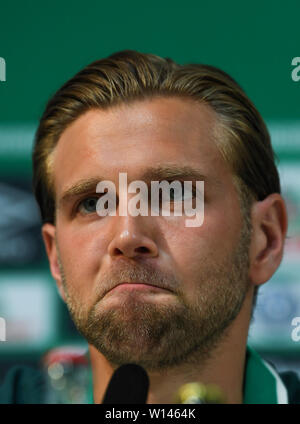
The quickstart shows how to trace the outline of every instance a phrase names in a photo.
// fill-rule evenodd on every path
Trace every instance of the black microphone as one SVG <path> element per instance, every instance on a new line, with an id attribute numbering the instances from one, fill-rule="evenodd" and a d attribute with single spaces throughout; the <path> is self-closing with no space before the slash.
<path id="1" fill-rule="evenodd" d="M 135 364 L 126 364 L 121 366 L 114 372 L 106 390 L 102 403 L 103 404 L 145 404 L 147 399 L 149 384 L 149 378 L 146 372 L 142 367 Z"/>

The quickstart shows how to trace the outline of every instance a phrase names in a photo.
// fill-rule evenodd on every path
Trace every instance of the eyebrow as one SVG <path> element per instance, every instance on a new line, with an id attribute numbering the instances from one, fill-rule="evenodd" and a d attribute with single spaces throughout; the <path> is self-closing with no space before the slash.
<path id="1" fill-rule="evenodd" d="M 100 177 L 96 177 L 85 179 L 83 179 L 78 181 L 64 192 L 61 198 L 59 199 L 58 204 L 58 208 L 60 208 L 65 204 L 71 201 L 71 200 L 84 194 L 92 193 L 92 192 L 96 193 L 96 188 L 98 183 L 101 181 L 105 180 L 104 178 L 99 176 Z"/>
<path id="2" fill-rule="evenodd" d="M 218 188 L 222 187 L 221 181 L 211 177 L 206 176 L 197 169 L 190 166 L 167 165 L 167 166 L 159 165 L 155 167 L 148 167 L 139 179 L 147 182 L 159 180 L 160 181 L 170 179 L 176 180 L 185 179 L 203 181 Z M 85 194 L 96 193 L 97 184 L 101 181 L 106 181 L 107 179 L 100 176 L 79 180 L 64 192 L 61 198 L 58 202 L 58 208 L 61 208 L 64 204 L 68 203 L 73 199 Z"/>
<path id="3" fill-rule="evenodd" d="M 183 179 L 188 178 L 195 179 L 203 181 L 207 181 L 209 178 L 202 173 L 197 169 L 190 166 L 179 166 L 175 165 L 175 166 L 170 165 L 166 166 L 159 166 L 153 167 L 148 167 L 144 173 L 143 177 L 147 181 L 151 181 L 167 179 Z"/>

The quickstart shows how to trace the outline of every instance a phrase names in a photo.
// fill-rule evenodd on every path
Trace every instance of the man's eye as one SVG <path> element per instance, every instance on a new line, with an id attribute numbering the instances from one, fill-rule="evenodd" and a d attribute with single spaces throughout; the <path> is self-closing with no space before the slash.
<path id="1" fill-rule="evenodd" d="M 83 214 L 88 214 L 95 213 L 96 211 L 96 207 L 99 197 L 87 197 L 87 198 L 81 201 L 78 206 L 78 211 Z"/>
<path id="2" fill-rule="evenodd" d="M 178 202 L 190 199 L 194 197 L 195 197 L 195 191 L 193 187 L 184 187 L 182 184 L 182 189 L 178 190 L 171 189 L 170 192 L 170 200 L 176 202 Z"/>

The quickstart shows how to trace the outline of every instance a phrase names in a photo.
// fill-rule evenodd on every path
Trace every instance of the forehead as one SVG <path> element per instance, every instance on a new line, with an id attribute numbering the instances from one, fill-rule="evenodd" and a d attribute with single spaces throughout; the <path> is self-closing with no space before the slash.
<path id="1" fill-rule="evenodd" d="M 63 132 L 53 153 L 53 173 L 56 196 L 78 180 L 103 175 L 108 179 L 115 179 L 116 172 L 127 172 L 130 179 L 138 179 L 147 166 L 153 168 L 157 164 L 177 164 L 181 166 L 192 166 L 198 168 L 209 176 L 224 179 L 231 178 L 230 172 L 218 149 L 214 140 L 213 131 L 216 124 L 216 117 L 213 110 L 206 105 L 200 104 L 194 101 L 180 98 L 156 98 L 149 100 L 137 101 L 128 105 L 124 104 L 107 110 L 91 110 L 82 115 Z"/>

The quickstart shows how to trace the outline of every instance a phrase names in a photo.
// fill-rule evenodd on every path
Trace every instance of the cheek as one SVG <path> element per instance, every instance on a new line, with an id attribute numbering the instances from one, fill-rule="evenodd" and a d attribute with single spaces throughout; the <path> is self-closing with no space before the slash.
<path id="1" fill-rule="evenodd" d="M 238 215 L 232 217 L 232 213 L 226 214 L 224 210 L 216 208 L 209 210 L 209 206 L 207 208 L 202 226 L 191 228 L 185 226 L 183 221 L 178 221 L 177 225 L 174 225 L 167 230 L 168 234 L 166 237 L 168 241 L 168 246 L 172 259 L 185 278 L 189 276 L 195 276 L 195 272 L 204 266 L 218 262 L 223 262 L 225 257 L 234 249 L 238 241 L 240 228 L 239 219 Z"/>
<path id="2" fill-rule="evenodd" d="M 66 277 L 71 279 L 74 284 L 78 281 L 82 281 L 83 277 L 86 282 L 91 281 L 98 271 L 103 257 L 104 256 L 107 243 L 103 236 L 101 236 L 101 232 L 91 226 L 88 225 L 83 228 L 69 228 L 65 225 L 63 231 L 59 232 L 59 226 L 57 232 L 61 258 L 65 271 Z"/>

